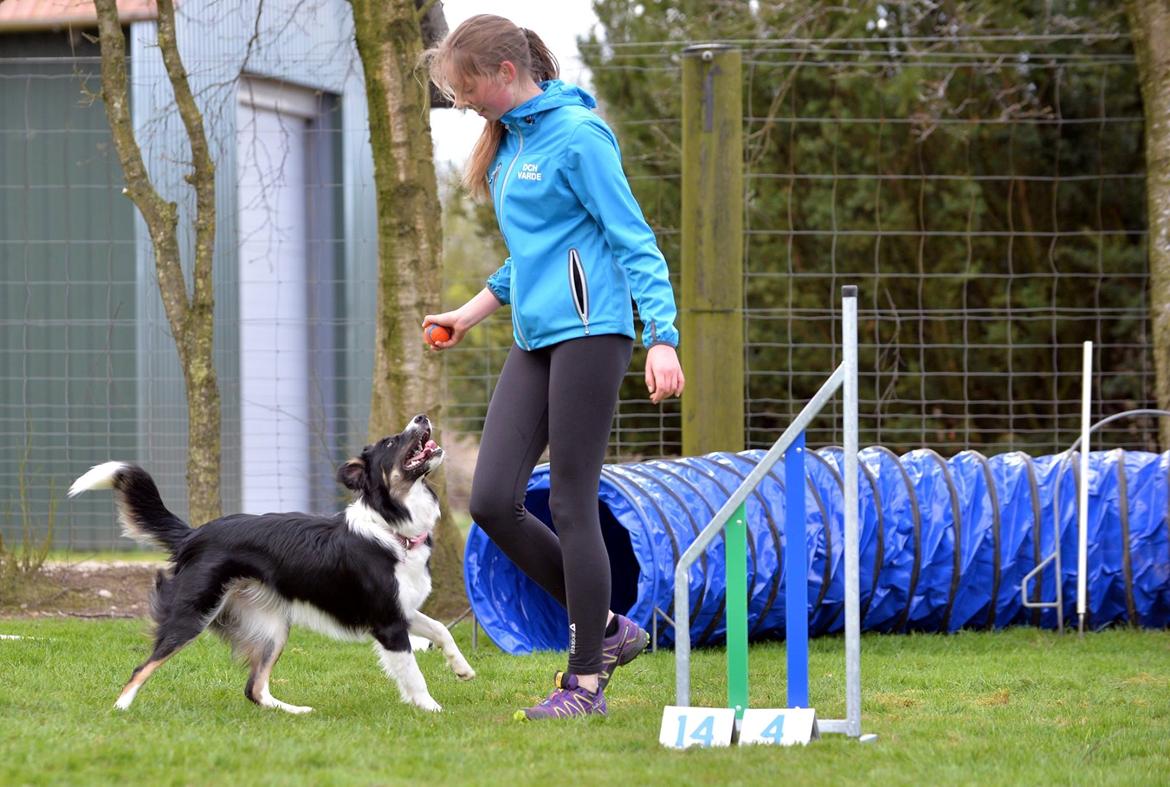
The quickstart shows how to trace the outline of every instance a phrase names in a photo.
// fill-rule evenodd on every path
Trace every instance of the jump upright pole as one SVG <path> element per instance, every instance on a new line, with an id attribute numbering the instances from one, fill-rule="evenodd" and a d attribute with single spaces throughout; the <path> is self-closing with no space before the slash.
<path id="1" fill-rule="evenodd" d="M 787 657 L 787 706 L 791 708 L 809 708 L 808 645 L 808 555 L 806 536 L 805 484 L 805 435 L 802 431 L 785 453 L 785 526 L 784 559 L 785 589 L 785 638 Z"/>
<path id="2" fill-rule="evenodd" d="M 843 364 L 845 368 L 843 425 L 844 449 L 843 464 L 844 468 L 845 604 L 846 692 L 846 735 L 856 738 L 861 738 L 860 616 L 859 581 L 860 566 L 859 555 L 859 506 L 858 483 L 859 422 L 857 287 L 852 285 L 843 287 Z"/>
<path id="3" fill-rule="evenodd" d="M 737 720 L 742 720 L 744 710 L 748 707 L 749 687 L 748 673 L 747 578 L 747 545 L 746 506 L 741 503 L 727 524 L 725 534 L 726 620 L 728 707 L 735 709 Z"/>

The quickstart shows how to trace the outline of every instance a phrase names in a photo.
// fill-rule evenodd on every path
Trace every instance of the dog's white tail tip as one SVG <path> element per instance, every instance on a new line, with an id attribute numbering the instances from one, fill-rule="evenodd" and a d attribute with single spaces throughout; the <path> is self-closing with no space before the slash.
<path id="1" fill-rule="evenodd" d="M 110 461 L 93 467 L 74 482 L 68 492 L 68 497 L 74 497 L 83 492 L 94 489 L 112 489 L 116 473 L 127 466 L 124 462 Z"/>

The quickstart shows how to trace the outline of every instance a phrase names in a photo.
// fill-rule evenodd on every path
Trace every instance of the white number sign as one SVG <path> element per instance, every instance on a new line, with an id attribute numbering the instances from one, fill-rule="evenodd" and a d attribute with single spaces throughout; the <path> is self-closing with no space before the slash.
<path id="1" fill-rule="evenodd" d="M 663 746 L 682 749 L 694 746 L 709 747 L 730 745 L 735 722 L 735 710 L 730 708 L 713 708 L 666 706 L 664 710 L 659 740 Z"/>
<path id="2" fill-rule="evenodd" d="M 749 709 L 744 712 L 739 739 L 739 745 L 757 744 L 788 745 L 800 744 L 804 745 L 820 737 L 814 709 L 789 708 L 790 709 Z"/>

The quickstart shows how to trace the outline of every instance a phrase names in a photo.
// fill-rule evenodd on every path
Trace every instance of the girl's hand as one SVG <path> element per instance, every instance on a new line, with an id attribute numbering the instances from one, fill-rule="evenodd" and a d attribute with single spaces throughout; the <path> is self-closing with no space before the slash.
<path id="1" fill-rule="evenodd" d="M 449 349 L 459 343 L 469 330 L 500 307 L 500 302 L 487 287 L 456 310 L 434 315 L 425 315 L 422 327 L 424 334 L 430 324 L 438 324 L 450 330 L 451 336 L 448 340 L 430 344 L 431 349 L 435 351 Z"/>
<path id="2" fill-rule="evenodd" d="M 649 349 L 646 360 L 645 379 L 652 403 L 657 404 L 671 396 L 681 395 L 685 385 L 685 379 L 675 349 L 667 344 L 656 344 Z"/>
<path id="3" fill-rule="evenodd" d="M 427 342 L 433 351 L 445 350 L 458 344 L 472 326 L 461 320 L 461 309 L 434 315 L 425 315 L 423 323 L 423 333 L 425 338 L 428 327 L 433 324 L 437 324 L 449 330 L 451 334 L 450 339 L 443 341 Z"/>

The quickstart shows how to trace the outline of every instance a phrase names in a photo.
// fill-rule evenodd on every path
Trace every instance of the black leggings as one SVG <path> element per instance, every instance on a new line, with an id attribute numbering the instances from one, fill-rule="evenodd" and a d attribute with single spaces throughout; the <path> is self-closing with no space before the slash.
<path id="1" fill-rule="evenodd" d="M 514 563 L 567 609 L 570 628 L 569 672 L 586 675 L 602 671 L 601 644 L 607 621 L 611 591 L 610 567 L 599 519 L 598 490 L 620 384 L 632 356 L 632 340 L 619 334 L 578 338 L 529 352 L 512 346 L 489 404 L 471 490 L 470 515 Z M 547 445 L 550 463 L 550 510 L 557 531 L 556 535 L 524 507 L 528 479 Z"/>

